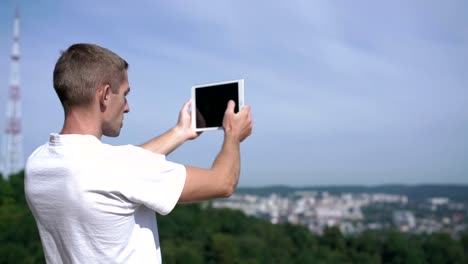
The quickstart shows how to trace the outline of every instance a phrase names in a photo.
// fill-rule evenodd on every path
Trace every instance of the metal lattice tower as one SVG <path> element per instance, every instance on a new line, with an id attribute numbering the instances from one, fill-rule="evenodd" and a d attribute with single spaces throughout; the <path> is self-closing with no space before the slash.
<path id="1" fill-rule="evenodd" d="M 8 99 L 6 113 L 6 124 L 2 144 L 2 151 L 1 168 L 0 168 L 4 178 L 8 178 L 12 174 L 18 172 L 23 169 L 24 165 L 22 145 L 21 120 L 21 106 L 20 83 L 20 68 L 19 31 L 19 11 L 17 7 L 14 21 L 13 34 L 14 34 L 12 51 L 11 56 L 11 61 L 10 84 L 8 94 Z"/>

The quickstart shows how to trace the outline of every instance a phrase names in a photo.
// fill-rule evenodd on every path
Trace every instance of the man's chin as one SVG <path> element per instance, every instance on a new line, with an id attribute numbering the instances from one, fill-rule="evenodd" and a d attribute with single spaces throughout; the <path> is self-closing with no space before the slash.
<path id="1" fill-rule="evenodd" d="M 104 136 L 111 137 L 118 137 L 120 134 L 120 129 L 116 131 L 104 131 L 103 134 Z"/>

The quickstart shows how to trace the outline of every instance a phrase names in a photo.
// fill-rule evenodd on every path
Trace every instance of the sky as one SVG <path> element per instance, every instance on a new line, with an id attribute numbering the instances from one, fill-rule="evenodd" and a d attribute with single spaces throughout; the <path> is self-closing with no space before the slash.
<path id="1" fill-rule="evenodd" d="M 61 51 L 75 43 L 94 43 L 112 50 L 129 62 L 129 80 L 132 91 L 128 98 L 131 111 L 126 115 L 123 129 L 119 138 L 102 138 L 108 144 L 140 144 L 164 132 L 175 125 L 180 108 L 190 97 L 192 85 L 245 78 L 245 102 L 253 107 L 254 133 L 241 144 L 242 171 L 239 186 L 287 185 L 291 186 L 453 183 L 468 185 L 468 4 L 464 0 L 442 1 L 245 1 L 109 1 L 82 1 L 24 0 L 19 2 L 20 28 L 22 112 L 24 154 L 26 158 L 39 145 L 46 143 L 51 132 L 59 132 L 63 124 L 63 111 L 52 86 L 52 71 Z M 168 156 L 168 160 L 195 166 L 210 167 L 222 144 L 223 131 L 210 131 L 187 143 Z M 6 111 L 15 0 L 0 0 L 0 112 Z M 5 123 L 0 120 L 0 128 L 3 132 Z"/>

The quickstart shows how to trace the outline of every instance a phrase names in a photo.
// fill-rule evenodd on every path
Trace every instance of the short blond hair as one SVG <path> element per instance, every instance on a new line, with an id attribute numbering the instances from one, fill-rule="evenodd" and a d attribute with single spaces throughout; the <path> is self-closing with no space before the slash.
<path id="1" fill-rule="evenodd" d="M 62 53 L 55 66 L 53 77 L 54 88 L 66 112 L 70 107 L 78 107 L 87 106 L 91 104 L 95 93 L 98 87 L 108 84 L 113 93 L 118 93 L 118 89 L 125 79 L 127 70 L 129 65 L 126 61 L 112 51 L 94 44 L 74 44 Z"/>

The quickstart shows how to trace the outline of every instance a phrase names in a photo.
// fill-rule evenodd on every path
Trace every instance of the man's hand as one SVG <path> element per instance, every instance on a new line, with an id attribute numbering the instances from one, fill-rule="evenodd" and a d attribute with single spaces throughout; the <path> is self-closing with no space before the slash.
<path id="1" fill-rule="evenodd" d="M 194 139 L 199 135 L 195 131 L 191 126 L 191 115 L 189 112 L 189 108 L 191 104 L 191 100 L 187 101 L 180 111 L 178 121 L 175 127 L 172 128 L 163 134 L 141 145 L 141 147 L 156 153 L 167 155 L 169 154 L 181 145 L 188 140 Z"/>
<path id="2" fill-rule="evenodd" d="M 178 134 L 183 141 L 195 139 L 199 135 L 191 126 L 191 114 L 189 111 L 192 102 L 193 101 L 189 100 L 183 106 L 179 114 L 178 122 L 177 123 L 174 129 Z"/>
<path id="3" fill-rule="evenodd" d="M 235 103 L 234 101 L 230 100 L 227 107 L 223 120 L 223 126 L 226 136 L 231 136 L 241 142 L 252 133 L 253 125 L 252 119 L 250 111 L 250 105 L 245 105 L 238 113 L 234 113 Z"/>

